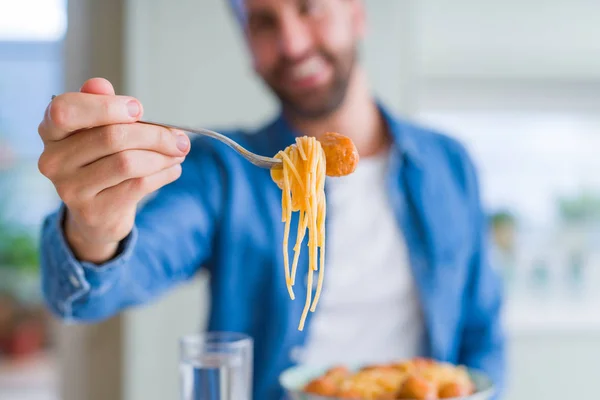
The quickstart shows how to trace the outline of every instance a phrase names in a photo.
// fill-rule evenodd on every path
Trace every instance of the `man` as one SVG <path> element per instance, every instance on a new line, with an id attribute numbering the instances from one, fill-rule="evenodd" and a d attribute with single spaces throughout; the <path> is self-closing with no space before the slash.
<path id="1" fill-rule="evenodd" d="M 54 183 L 64 205 L 44 223 L 42 242 L 43 288 L 49 307 L 67 321 L 98 321 L 153 298 L 195 274 L 200 267 L 210 270 L 212 296 L 209 329 L 249 333 L 255 340 L 254 399 L 280 399 L 282 392 L 277 382 L 279 372 L 295 363 L 375 362 L 421 355 L 482 369 L 502 386 L 504 371 L 504 338 L 500 323 L 501 302 L 500 281 L 486 261 L 485 216 L 481 208 L 475 170 L 464 149 L 450 138 L 397 119 L 370 94 L 365 72 L 357 60 L 357 46 L 365 31 L 364 5 L 358 0 L 240 0 L 232 3 L 252 57 L 254 69 L 280 100 L 282 114 L 257 132 L 227 132 L 230 136 L 257 154 L 273 155 L 293 142 L 296 135 L 318 136 L 327 131 L 337 131 L 353 139 L 362 159 L 352 176 L 327 180 L 327 267 L 322 299 L 302 332 L 297 329 L 304 302 L 302 296 L 291 302 L 286 291 L 282 253 L 281 192 L 271 180 L 269 171 L 255 167 L 226 146 L 214 140 L 195 138 L 191 143 L 182 132 L 136 123 L 143 111 L 138 99 L 115 95 L 110 83 L 98 78 L 86 82 L 79 93 L 65 93 L 52 101 L 38 130 L 46 146 L 39 163 L 40 171 Z M 303 279 L 308 263 L 305 250 L 297 271 Z M 306 281 L 297 279 L 296 294 L 305 293 Z M 139 202 L 152 192 L 152 198 L 138 210 Z"/>

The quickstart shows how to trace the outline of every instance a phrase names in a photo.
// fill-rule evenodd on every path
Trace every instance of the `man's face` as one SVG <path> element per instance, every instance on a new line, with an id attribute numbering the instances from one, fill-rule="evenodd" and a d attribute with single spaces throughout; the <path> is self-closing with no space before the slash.
<path id="1" fill-rule="evenodd" d="M 237 11 L 244 26 L 245 33 L 255 70 L 280 100 L 286 110 L 307 118 L 317 118 L 325 116 L 336 109 L 344 100 L 355 61 L 358 43 L 364 32 L 364 13 L 360 0 L 233 0 L 237 7 Z"/>

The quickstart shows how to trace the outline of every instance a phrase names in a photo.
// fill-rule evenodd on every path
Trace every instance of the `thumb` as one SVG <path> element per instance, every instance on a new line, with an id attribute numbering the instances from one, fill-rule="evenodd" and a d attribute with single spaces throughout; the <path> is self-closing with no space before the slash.
<path id="1" fill-rule="evenodd" d="M 107 80 L 103 78 L 93 78 L 88 80 L 84 83 L 80 89 L 80 92 L 84 93 L 104 95 L 116 95 L 112 84 Z"/>

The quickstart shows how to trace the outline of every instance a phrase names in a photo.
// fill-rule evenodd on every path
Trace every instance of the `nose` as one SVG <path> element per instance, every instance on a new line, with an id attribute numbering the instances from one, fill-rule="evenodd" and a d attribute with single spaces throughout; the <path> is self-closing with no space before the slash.
<path id="1" fill-rule="evenodd" d="M 279 49 L 287 58 L 292 59 L 300 58 L 305 54 L 306 54 L 312 45 L 312 40 L 309 27 L 305 24 L 299 16 L 287 16 L 280 25 Z"/>

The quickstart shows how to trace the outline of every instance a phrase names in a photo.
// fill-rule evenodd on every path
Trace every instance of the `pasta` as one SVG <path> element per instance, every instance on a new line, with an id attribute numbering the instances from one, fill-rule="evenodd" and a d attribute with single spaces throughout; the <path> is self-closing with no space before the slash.
<path id="1" fill-rule="evenodd" d="M 283 160 L 283 168 L 271 169 L 271 178 L 282 190 L 282 221 L 284 225 L 283 251 L 286 285 L 290 297 L 293 301 L 295 297 L 293 289 L 301 247 L 308 228 L 308 241 L 309 263 L 305 304 L 298 329 L 303 330 L 309 310 L 314 313 L 321 294 L 324 276 L 325 244 L 325 224 L 326 206 L 324 189 L 326 172 L 326 157 L 320 142 L 313 137 L 296 137 L 296 143 L 279 152 L 275 157 Z M 298 212 L 298 227 L 292 263 L 290 268 L 288 247 L 289 243 L 290 226 L 293 212 Z M 318 270 L 317 286 L 314 299 L 311 299 L 314 274 Z"/>

